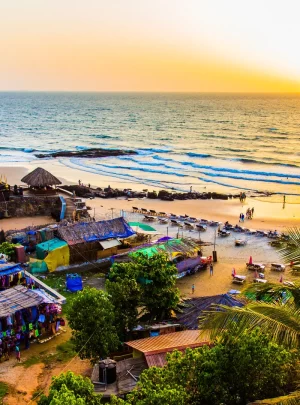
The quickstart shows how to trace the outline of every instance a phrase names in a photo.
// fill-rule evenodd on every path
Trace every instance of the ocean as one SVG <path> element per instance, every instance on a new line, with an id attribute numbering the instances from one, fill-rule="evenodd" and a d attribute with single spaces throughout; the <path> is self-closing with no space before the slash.
<path id="1" fill-rule="evenodd" d="M 196 192 L 210 189 L 267 191 L 296 196 L 300 196 L 300 95 L 231 94 L 119 93 L 61 93 L 1 92 L 0 97 L 0 154 L 2 167 L 13 162 L 38 163 L 35 153 L 65 150 L 78 150 L 86 148 L 131 149 L 138 151 L 137 155 L 96 159 L 78 158 L 59 158 L 59 162 L 66 168 L 72 168 L 145 186 L 172 190 L 187 191 L 192 187 Z"/>

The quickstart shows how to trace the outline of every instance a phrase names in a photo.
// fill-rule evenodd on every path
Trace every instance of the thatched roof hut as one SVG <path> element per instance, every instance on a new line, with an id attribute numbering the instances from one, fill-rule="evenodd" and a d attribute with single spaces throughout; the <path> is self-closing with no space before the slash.
<path id="1" fill-rule="evenodd" d="M 229 307 L 235 307 L 233 306 L 242 307 L 245 305 L 245 302 L 236 299 L 228 294 L 221 294 L 221 295 L 198 297 L 184 300 L 179 309 L 176 313 L 176 317 L 179 323 L 184 326 L 188 329 L 198 329 L 198 325 L 199 321 L 198 318 L 202 315 L 203 311 L 208 311 L 216 308 L 215 305 L 225 305 Z"/>
<path id="2" fill-rule="evenodd" d="M 38 167 L 28 174 L 21 179 L 21 181 L 27 184 L 32 187 L 44 187 L 62 184 L 58 179 L 45 169 Z"/>

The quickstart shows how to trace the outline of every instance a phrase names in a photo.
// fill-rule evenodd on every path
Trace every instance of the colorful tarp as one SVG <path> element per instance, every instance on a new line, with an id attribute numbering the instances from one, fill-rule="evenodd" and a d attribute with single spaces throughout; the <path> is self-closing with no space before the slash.
<path id="1" fill-rule="evenodd" d="M 31 273 L 33 274 L 40 273 L 44 273 L 48 271 L 47 265 L 44 260 L 42 260 L 30 258 L 29 267 Z"/>
<path id="2" fill-rule="evenodd" d="M 4 276 L 14 274 L 23 271 L 22 267 L 18 264 L 12 263 L 0 263 L 0 276 Z"/>
<path id="3" fill-rule="evenodd" d="M 68 245 L 67 244 L 65 241 L 55 238 L 36 245 L 36 255 L 37 259 L 43 260 L 48 254 L 50 252 L 57 249 Z"/>
<path id="4" fill-rule="evenodd" d="M 95 222 L 79 223 L 72 225 L 66 226 L 62 226 L 58 229 L 58 233 L 59 237 L 65 241 L 70 245 L 74 245 L 86 242 L 99 241 L 110 239 L 122 238 L 126 238 L 133 235 L 135 233 L 124 219 L 121 217 L 110 220 Z"/>
<path id="5" fill-rule="evenodd" d="M 70 259 L 70 252 L 69 248 L 67 244 L 64 244 L 66 245 L 57 248 L 48 253 L 47 257 L 44 260 L 47 265 L 48 271 L 51 272 L 55 271 L 59 266 L 65 266 L 69 265 Z"/>

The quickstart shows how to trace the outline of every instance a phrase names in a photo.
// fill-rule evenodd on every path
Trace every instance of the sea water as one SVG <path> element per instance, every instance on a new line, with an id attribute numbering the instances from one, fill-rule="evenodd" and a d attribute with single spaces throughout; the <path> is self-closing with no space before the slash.
<path id="1" fill-rule="evenodd" d="M 59 158 L 60 163 L 67 167 L 144 185 L 179 191 L 195 190 L 200 191 L 220 186 L 236 190 L 270 191 L 285 194 L 300 195 L 300 95 L 231 94 L 119 93 L 49 93 L 11 92 L 0 94 L 0 162 L 3 166 L 9 162 L 26 162 L 39 161 L 35 154 L 66 150 L 78 150 L 87 148 L 128 149 L 138 151 L 137 155 L 93 159 L 81 158 Z"/>

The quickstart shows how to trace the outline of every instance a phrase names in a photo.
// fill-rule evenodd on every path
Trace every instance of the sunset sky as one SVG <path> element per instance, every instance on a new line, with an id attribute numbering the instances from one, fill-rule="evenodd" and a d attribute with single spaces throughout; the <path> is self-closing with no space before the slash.
<path id="1" fill-rule="evenodd" d="M 0 90 L 123 91 L 143 91 L 284 92 L 300 92 L 300 1 L 294 0 L 97 0 L 2 0 L 0 15 Z"/>

